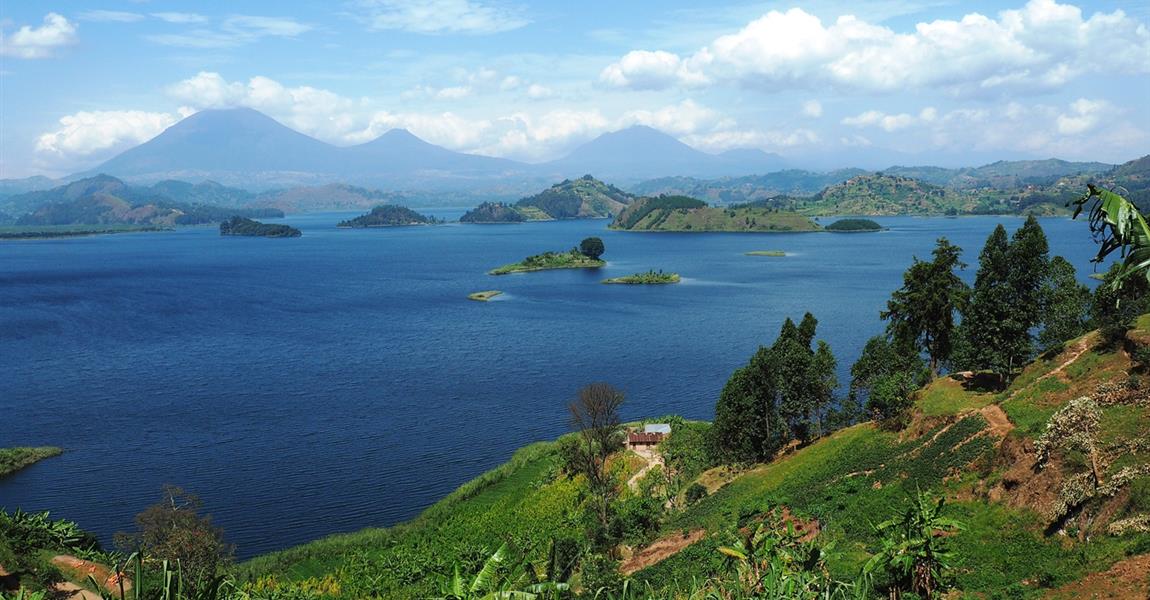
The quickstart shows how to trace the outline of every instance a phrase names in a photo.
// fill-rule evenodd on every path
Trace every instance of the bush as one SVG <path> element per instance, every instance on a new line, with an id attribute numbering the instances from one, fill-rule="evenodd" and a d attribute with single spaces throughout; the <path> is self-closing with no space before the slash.
<path id="1" fill-rule="evenodd" d="M 593 554 L 586 557 L 582 563 L 581 583 L 584 593 L 592 597 L 599 597 L 603 594 L 614 593 L 620 590 L 622 582 L 621 576 L 617 570 L 615 561 L 603 554 Z"/>
<path id="2" fill-rule="evenodd" d="M 887 429 L 901 429 L 904 425 L 910 410 L 914 403 L 912 394 L 917 387 L 911 374 L 904 372 L 897 372 L 878 378 L 872 385 L 867 401 L 867 411 Z"/>
<path id="3" fill-rule="evenodd" d="M 580 253 L 592 259 L 598 260 L 605 250 L 604 244 L 601 238 L 597 237 L 589 237 L 582 240 L 580 244 Z"/>
<path id="4" fill-rule="evenodd" d="M 686 491 L 686 499 L 688 504 L 693 504 L 708 496 L 708 492 L 705 486 L 698 483 L 693 483 Z"/>

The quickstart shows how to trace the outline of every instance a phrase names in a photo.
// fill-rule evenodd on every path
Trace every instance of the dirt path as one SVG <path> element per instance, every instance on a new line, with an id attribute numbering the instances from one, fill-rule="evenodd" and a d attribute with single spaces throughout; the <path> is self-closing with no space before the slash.
<path id="1" fill-rule="evenodd" d="M 50 559 L 52 563 L 58 567 L 73 580 L 83 580 L 90 576 L 96 580 L 106 590 L 116 596 L 120 594 L 120 582 L 112 568 L 95 562 L 82 559 L 69 555 L 57 555 Z M 98 599 L 99 595 L 87 591 L 72 583 L 67 582 L 57 585 L 58 590 L 72 593 L 73 598 L 79 591 L 81 600 Z M 126 595 L 132 588 L 131 581 L 125 577 L 123 584 L 123 589 Z M 83 594 L 91 594 L 90 597 Z"/>
<path id="2" fill-rule="evenodd" d="M 1015 427 L 1001 407 L 993 404 L 982 408 L 979 412 L 987 422 L 991 432 L 1000 438 L 1005 438 Z"/>
<path id="3" fill-rule="evenodd" d="M 1049 600 L 1091 599 L 1146 600 L 1150 597 L 1150 554 L 1135 556 L 1117 563 L 1106 572 L 1094 573 L 1080 580 L 1049 592 L 1045 597 Z"/>
<path id="4" fill-rule="evenodd" d="M 633 491 L 638 491 L 638 482 L 656 465 L 664 466 L 663 457 L 655 448 L 635 448 L 632 451 L 648 463 L 627 481 L 627 487 Z"/>
<path id="5" fill-rule="evenodd" d="M 673 556 L 689 546 L 703 539 L 706 530 L 698 529 L 684 535 L 680 534 L 660 539 L 639 551 L 623 563 L 620 569 L 623 575 L 628 576 L 636 572 L 654 565 Z"/>

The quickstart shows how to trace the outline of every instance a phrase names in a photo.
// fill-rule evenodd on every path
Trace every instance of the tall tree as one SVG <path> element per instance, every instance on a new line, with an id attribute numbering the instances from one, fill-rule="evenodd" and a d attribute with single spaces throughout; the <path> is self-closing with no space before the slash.
<path id="1" fill-rule="evenodd" d="M 1010 373 L 1011 357 L 1008 350 L 1015 342 L 1018 326 L 1015 321 L 1014 297 L 1011 282 L 1010 244 L 1005 228 L 1000 223 L 988 237 L 979 259 L 979 266 L 970 300 L 964 308 L 962 322 L 959 328 L 960 342 L 954 356 L 954 364 L 960 368 L 976 370 L 989 370 L 996 374 L 1004 381 Z"/>
<path id="2" fill-rule="evenodd" d="M 962 250 L 943 237 L 938 239 L 930 262 L 922 261 L 916 257 L 912 265 L 904 274 L 902 287 L 894 292 L 881 317 L 889 321 L 887 331 L 899 346 L 919 349 L 928 355 L 931 375 L 937 375 L 940 363 L 949 358 L 953 347 L 954 316 L 965 304 L 970 289 L 954 271 L 966 267 L 959 259 Z"/>
<path id="3" fill-rule="evenodd" d="M 604 531 L 609 525 L 610 503 L 616 492 L 616 482 L 607 468 L 607 460 L 609 455 L 622 447 L 622 429 L 618 411 L 624 400 L 623 394 L 607 383 L 593 383 L 582 388 L 579 392 L 577 398 L 568 405 L 572 425 L 578 435 L 579 444 L 575 450 L 574 462 L 586 477 L 596 510 L 596 516 Z"/>
<path id="4" fill-rule="evenodd" d="M 853 405 L 862 407 L 867 418 L 872 418 L 893 423 L 912 402 L 909 394 L 929 381 L 929 371 L 917 352 L 900 348 L 885 336 L 876 336 L 868 340 L 860 357 L 851 368 L 850 400 Z"/>
<path id="5" fill-rule="evenodd" d="M 1010 324 L 1013 329 L 1013 337 L 1007 340 L 1006 351 L 1010 368 L 1019 367 L 1032 357 L 1034 348 L 1032 332 L 1041 324 L 1044 301 L 1043 293 L 1049 270 L 1049 248 L 1046 236 L 1036 218 L 1032 214 L 1012 237 L 1008 253 L 1009 269 L 1009 282 L 1013 298 L 1009 305 L 1013 308 Z"/>
<path id="6" fill-rule="evenodd" d="M 716 406 L 713 425 L 709 433 L 710 444 L 715 458 L 730 462 L 755 462 L 773 451 L 770 447 L 771 425 L 777 418 L 777 412 L 773 404 L 773 394 L 764 394 L 754 372 L 755 367 L 749 364 L 736 370 L 724 385 Z"/>
<path id="7" fill-rule="evenodd" d="M 1050 350 L 1069 340 L 1085 333 L 1087 329 L 1087 320 L 1091 296 L 1088 288 L 1078 282 L 1074 266 L 1062 256 L 1055 256 L 1051 261 L 1045 284 L 1042 329 L 1038 337 L 1038 341 L 1043 351 Z"/>

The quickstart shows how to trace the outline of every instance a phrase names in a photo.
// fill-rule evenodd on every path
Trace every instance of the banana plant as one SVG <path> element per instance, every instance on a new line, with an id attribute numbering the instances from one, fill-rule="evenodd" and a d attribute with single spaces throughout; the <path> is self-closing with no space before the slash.
<path id="1" fill-rule="evenodd" d="M 473 576 L 463 576 L 457 562 L 454 566 L 452 575 L 440 583 L 440 596 L 435 600 L 539 600 L 546 597 L 555 597 L 568 590 L 567 584 L 558 582 L 540 582 L 530 564 L 505 541 L 496 551 L 487 558 L 479 571 Z"/>
<path id="2" fill-rule="evenodd" d="M 1094 201 L 1090 208 L 1088 222 L 1091 230 L 1101 247 L 1092 262 L 1100 263 L 1115 250 L 1123 257 L 1122 270 L 1111 284 L 1118 290 L 1127 277 L 1140 276 L 1150 281 L 1150 226 L 1134 204 L 1115 192 L 1097 187 L 1089 183 L 1087 192 L 1072 203 L 1076 205 L 1072 218 L 1077 218 L 1088 202 Z"/>
<path id="3" fill-rule="evenodd" d="M 876 531 L 882 536 L 882 549 L 864 565 L 864 574 L 869 575 L 884 573 L 893 578 L 892 598 L 898 598 L 903 590 L 931 598 L 942 588 L 942 580 L 953 554 L 945 548 L 945 536 L 964 529 L 963 524 L 942 515 L 946 498 L 934 499 L 929 493 L 920 491 L 900 515 L 875 526 Z"/>

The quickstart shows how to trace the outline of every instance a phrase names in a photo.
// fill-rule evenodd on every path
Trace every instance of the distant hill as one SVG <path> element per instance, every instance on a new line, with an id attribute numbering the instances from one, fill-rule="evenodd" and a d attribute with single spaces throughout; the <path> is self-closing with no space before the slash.
<path id="1" fill-rule="evenodd" d="M 636 196 L 596 179 L 589 174 L 575 180 L 565 180 L 538 194 L 519 200 L 515 206 L 520 209 L 533 208 L 542 212 L 547 218 L 558 219 L 585 218 L 604 218 L 616 215 L 634 200 Z"/>
<path id="2" fill-rule="evenodd" d="M 843 182 L 853 177 L 868 173 L 861 169 L 842 169 L 823 173 L 791 169 L 766 174 L 737 177 L 727 177 L 711 180 L 688 177 L 670 177 L 648 180 L 632 187 L 632 191 L 643 196 L 665 195 L 684 195 L 702 199 L 715 204 L 737 204 L 753 202 L 781 195 L 798 196 L 807 196 L 815 194 L 828 186 Z"/>
<path id="3" fill-rule="evenodd" d="M 1021 187 L 1051 185 L 1062 177 L 1103 173 L 1112 169 L 1113 165 L 1097 162 L 1072 162 L 1056 159 L 1041 160 L 999 161 L 978 167 L 953 169 L 934 167 L 892 167 L 881 171 L 886 174 L 907 177 L 958 190 L 985 188 L 1001 190 L 1013 190 Z"/>
<path id="4" fill-rule="evenodd" d="M 436 219 L 421 214 L 405 207 L 392 205 L 382 205 L 374 208 L 367 214 L 340 222 L 338 227 L 359 228 L 384 227 L 430 224 L 437 223 Z"/>
<path id="5" fill-rule="evenodd" d="M 94 224 L 120 224 L 160 226 L 184 225 L 219 222 L 234 215 L 253 217 L 283 217 L 283 212 L 276 209 L 213 205 L 194 201 L 198 196 L 194 193 L 176 198 L 164 194 L 189 189 L 171 182 L 160 189 L 130 186 L 117 178 L 106 175 L 98 175 L 45 191 L 33 192 L 8 198 L 4 202 L 6 206 L 22 207 L 21 212 L 26 213 L 15 221 L 20 226 Z M 214 189 L 217 197 L 242 194 L 238 191 L 227 192 L 210 186 L 199 190 Z"/>
<path id="6" fill-rule="evenodd" d="M 936 185 L 905 177 L 882 174 L 856 176 L 845 182 L 828 187 L 814 197 L 804 211 L 819 214 L 860 215 L 934 214 L 945 214 L 957 201 L 955 195 Z"/>
<path id="7" fill-rule="evenodd" d="M 520 223 L 528 220 L 523 211 L 509 204 L 493 202 L 484 202 L 474 209 L 470 210 L 460 217 L 460 222 L 467 223 Z"/>
<path id="8" fill-rule="evenodd" d="M 675 175 L 710 177 L 770 172 L 784 167 L 785 163 L 781 157 L 756 150 L 733 150 L 720 155 L 709 154 L 696 149 L 667 134 L 647 126 L 634 126 L 618 131 L 604 134 L 578 147 L 565 157 L 541 166 L 569 176 L 581 173 L 594 173 L 607 179 L 633 181 Z"/>
<path id="9" fill-rule="evenodd" d="M 269 191 L 258 194 L 254 201 L 256 205 L 277 208 L 286 212 L 301 212 L 323 210 L 369 209 L 384 203 L 393 204 L 406 202 L 410 199 L 404 194 L 393 192 L 387 192 L 344 184 L 330 184 L 322 186 L 306 186 L 280 190 Z"/>
<path id="10" fill-rule="evenodd" d="M 699 200 L 683 196 L 658 196 L 660 197 L 638 199 L 620 213 L 610 225 L 611 229 L 631 231 L 706 232 L 799 232 L 820 230 L 820 226 L 808 218 L 797 213 L 756 206 L 728 207 L 712 207 Z"/>

